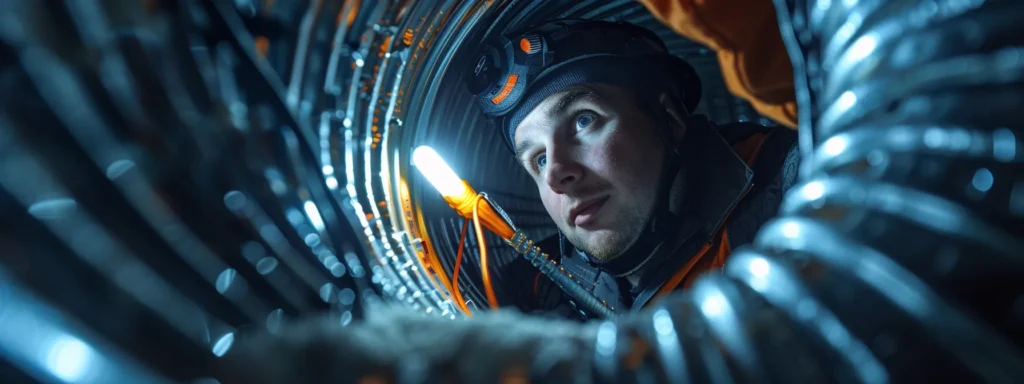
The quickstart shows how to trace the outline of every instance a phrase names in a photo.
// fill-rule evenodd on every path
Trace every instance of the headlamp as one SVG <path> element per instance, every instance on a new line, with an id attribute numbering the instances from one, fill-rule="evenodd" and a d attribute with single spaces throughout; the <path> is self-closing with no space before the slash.
<path id="1" fill-rule="evenodd" d="M 472 93 L 480 98 L 486 115 L 503 115 L 516 106 L 531 83 L 565 64 L 590 57 L 608 55 L 625 57 L 664 54 L 668 52 L 662 41 L 650 31 L 627 23 L 581 20 L 560 20 L 547 23 L 523 33 L 501 36 L 483 49 L 474 66 L 470 89 Z"/>
<path id="2" fill-rule="evenodd" d="M 664 43 L 651 31 L 628 23 L 572 19 L 552 21 L 519 33 L 500 36 L 485 45 L 472 65 L 468 85 L 483 113 L 497 122 L 508 145 L 512 147 L 514 128 L 530 109 L 550 94 L 581 83 L 602 83 L 626 87 L 637 87 L 657 92 L 668 86 L 680 87 L 686 110 L 693 111 L 700 98 L 700 82 L 695 70 L 686 62 L 670 55 Z"/>

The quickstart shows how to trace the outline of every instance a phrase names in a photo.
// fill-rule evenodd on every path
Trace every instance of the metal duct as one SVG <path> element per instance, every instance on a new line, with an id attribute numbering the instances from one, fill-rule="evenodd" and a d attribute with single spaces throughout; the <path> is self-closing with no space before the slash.
<path id="1" fill-rule="evenodd" d="M 1024 96 L 1024 39 L 1016 20 L 1024 15 L 1024 4 L 1014 1 L 830 1 L 776 0 L 775 5 L 797 76 L 804 169 L 801 183 L 788 193 L 779 217 L 761 230 L 753 246 L 735 251 L 722 273 L 706 275 L 690 288 L 637 315 L 582 326 L 506 315 L 494 315 L 444 327 L 430 320 L 398 319 L 357 327 L 352 334 L 384 326 L 395 328 L 406 352 L 380 359 L 377 373 L 348 366 L 346 370 L 314 369 L 293 374 L 314 379 L 391 377 L 400 382 L 425 382 L 427 377 L 447 377 L 459 382 L 503 379 L 560 382 L 844 382 L 855 383 L 926 382 L 1024 382 L 1024 311 L 1024 144 L 1019 107 Z M 443 340 L 456 346 L 437 353 L 436 346 L 412 336 L 425 325 L 444 333 Z M 350 337 L 339 348 L 377 357 L 382 348 Z M 292 357 L 312 347 L 284 339 Z M 291 360 L 280 364 L 317 368 Z"/>
<path id="2" fill-rule="evenodd" d="M 0 1 L 0 326 L 0 382 L 179 382 L 212 375 L 240 332 L 256 328 L 277 332 L 294 317 L 323 312 L 332 324 L 347 324 L 390 302 L 433 314 L 438 322 L 458 315 L 423 263 L 432 253 L 449 274 L 457 230 L 450 211 L 413 175 L 407 160 L 415 144 L 434 144 L 472 181 L 539 235 L 551 229 L 533 202 L 532 186 L 490 145 L 499 139 L 481 125 L 459 82 L 469 45 L 486 34 L 543 18 L 573 16 L 628 19 L 673 37 L 639 6 L 628 1 L 558 3 L 550 1 L 145 1 Z M 1017 1 L 780 1 L 776 5 L 798 77 L 805 175 L 784 204 L 783 216 L 762 231 L 754 247 L 737 252 L 722 274 L 705 277 L 691 290 L 637 317 L 584 326 L 521 319 L 461 322 L 449 328 L 454 339 L 521 330 L 526 344 L 575 346 L 544 355 L 537 381 L 652 381 L 1024 382 L 1022 287 L 1024 243 L 1024 151 L 1017 109 L 1024 99 L 1020 28 L 1024 7 Z M 467 349 L 420 371 L 471 365 L 502 372 L 519 349 L 469 344 Z M 748 107 L 728 97 L 719 79 L 708 81 L 706 112 L 719 121 L 753 115 Z M 696 64 L 705 79 L 716 79 L 713 57 L 680 38 L 669 38 L 669 47 Z M 481 302 L 473 273 L 466 273 L 467 293 Z M 423 338 L 408 338 L 409 347 L 431 348 Z M 621 364 L 623 356 L 641 356 L 636 365 Z"/>

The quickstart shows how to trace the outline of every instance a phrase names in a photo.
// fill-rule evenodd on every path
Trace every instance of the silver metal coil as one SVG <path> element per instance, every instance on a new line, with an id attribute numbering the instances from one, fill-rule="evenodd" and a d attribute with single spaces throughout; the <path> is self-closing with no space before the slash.
<path id="1" fill-rule="evenodd" d="M 1022 343 L 1024 276 L 1024 140 L 1018 103 L 1024 96 L 1024 35 L 1014 20 L 1024 16 L 1024 4 L 1008 1 L 821 1 L 779 0 L 774 2 L 798 80 L 803 165 L 801 182 L 787 194 L 779 217 L 760 231 L 753 246 L 736 251 L 721 274 L 701 278 L 689 292 L 661 303 L 644 317 L 646 324 L 616 328 L 620 338 L 635 332 L 658 352 L 649 369 L 596 368 L 609 381 L 642 381 L 640 372 L 653 371 L 666 382 L 947 382 L 1021 382 L 1024 378 Z M 612 358 L 595 364 L 615 364 Z M 629 353 L 611 350 L 603 354 Z"/>

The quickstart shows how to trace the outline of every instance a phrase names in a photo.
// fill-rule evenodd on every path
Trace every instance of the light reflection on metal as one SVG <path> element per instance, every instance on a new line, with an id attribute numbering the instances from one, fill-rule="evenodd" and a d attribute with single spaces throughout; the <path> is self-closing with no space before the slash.
<path id="1" fill-rule="evenodd" d="M 430 271 L 436 268 L 426 268 L 419 258 L 420 244 L 413 244 L 412 239 L 420 239 L 424 235 L 403 236 L 402 233 L 412 233 L 415 227 L 404 221 L 406 215 L 395 213 L 407 211 L 407 207 L 394 199 L 396 185 L 389 182 L 391 176 L 388 156 L 393 152 L 389 145 L 391 136 L 397 134 L 390 128 L 400 126 L 391 122 L 402 120 L 396 112 L 402 103 L 400 87 L 408 63 L 405 45 L 395 45 L 391 35 L 396 28 L 382 24 L 379 20 L 392 19 L 394 14 L 402 12 L 395 4 L 379 3 L 368 5 L 360 11 L 369 12 L 368 25 L 375 26 L 365 31 L 358 49 L 349 54 L 350 66 L 330 63 L 325 89 L 332 89 L 333 80 L 347 70 L 351 71 L 348 93 L 340 98 L 346 107 L 333 114 L 343 116 L 344 150 L 348 199 L 371 247 L 376 253 L 382 276 L 373 278 L 389 292 L 420 302 L 428 308 L 447 309 L 452 307 L 444 290 L 440 290 Z M 340 60 L 344 58 L 340 53 L 343 46 L 337 42 L 346 33 L 339 30 L 335 34 L 336 38 L 331 56 Z M 368 102 L 359 101 L 361 94 L 369 94 Z M 365 179 L 360 183 L 356 178 L 360 173 Z M 387 216 L 383 216 L 381 208 L 387 208 Z M 352 124 L 357 119 L 364 124 Z M 362 169 L 354 168 L 358 164 L 362 164 Z M 355 143 L 361 137 L 362 145 Z M 371 50 L 378 50 L 377 54 L 371 54 Z"/>
<path id="2" fill-rule="evenodd" d="M 0 267 L 0 347 L 0 357 L 27 368 L 28 374 L 41 381 L 48 382 L 92 383 L 133 382 L 163 383 L 168 381 L 145 368 L 108 345 L 90 345 L 89 339 L 97 340 L 81 330 L 82 326 L 64 317 L 55 309 L 46 305 L 33 295 L 25 291 L 18 282 L 11 279 L 7 272 Z"/>
<path id="3" fill-rule="evenodd" d="M 500 5 L 493 2 L 441 2 L 431 10 L 427 10 L 424 2 L 414 2 L 411 14 L 424 14 L 419 20 L 410 17 L 407 28 L 414 30 L 414 42 L 409 46 L 407 72 L 403 77 L 403 84 L 398 93 L 408 92 L 401 105 L 405 114 L 402 118 L 403 127 L 420 127 L 415 130 L 407 130 L 405 135 L 394 135 L 393 146 L 388 150 L 402 158 L 411 159 L 411 150 L 420 145 L 431 144 L 437 134 L 425 125 L 433 123 L 445 113 L 429 106 L 444 102 L 439 99 L 441 95 L 451 96 L 453 90 L 461 86 L 452 81 L 453 74 L 462 73 L 455 63 L 471 36 L 480 37 L 482 32 L 478 23 L 491 8 Z M 429 228 L 425 220 L 417 220 L 416 225 L 421 231 L 414 233 L 433 254 L 427 254 L 426 260 L 437 261 L 432 267 L 437 271 L 438 280 L 445 284 L 450 284 L 450 275 L 454 258 L 454 249 L 457 243 L 444 246 L 449 239 L 440 239 L 445 233 L 441 231 L 427 232 Z M 464 268 L 460 280 L 469 308 L 474 308 L 474 302 L 487 302 L 480 281 L 474 284 Z M 410 187 L 411 206 L 405 209 L 415 212 L 422 218 L 423 202 L 416 202 L 415 199 L 425 199 L 433 192 L 414 182 Z M 398 176 L 408 180 L 422 180 L 408 164 L 397 163 Z M 479 125 L 465 128 L 467 132 L 477 129 Z M 454 301 L 448 300 L 449 305 L 454 307 Z M 466 151 L 467 159 L 472 151 Z M 451 297 L 450 290 L 444 296 Z M 459 142 L 444 143 L 455 145 Z"/>
<path id="4" fill-rule="evenodd" d="M 322 164 L 304 111 L 310 105 L 301 99 L 292 113 L 282 97 L 285 89 L 268 64 L 284 46 L 270 44 L 265 60 L 256 55 L 246 24 L 228 2 L 185 0 L 166 7 L 145 7 L 135 2 L 65 2 L 48 4 L 17 0 L 2 5 L 0 39 L 13 55 L 5 74 L 16 74 L 22 97 L 4 99 L 0 116 L 0 239 L 5 245 L 0 267 L 55 306 L 54 311 L 80 319 L 86 328 L 103 334 L 98 338 L 76 335 L 54 341 L 49 366 L 51 376 L 88 382 L 161 382 L 155 378 L 90 375 L 104 370 L 103 361 L 121 350 L 138 355 L 146 364 L 181 382 L 210 370 L 209 359 L 226 352 L 237 327 L 265 321 L 272 312 L 278 317 L 328 311 L 348 322 L 362 313 L 362 305 L 373 301 L 379 290 L 363 280 L 366 250 L 351 231 L 350 211 L 339 209 L 343 201 L 330 193 L 337 187 L 311 176 L 331 180 L 340 165 Z M 349 289 L 343 300 L 318 301 L 318 288 L 327 285 Z M 32 334 L 0 332 L 0 351 L 30 339 Z M 317 265 L 318 255 L 346 255 L 347 264 Z M 4 297 L 1 320 L 12 320 L 16 302 Z M 167 22 L 162 29 L 144 22 L 150 15 Z M 49 313 L 39 316 L 39 327 L 61 315 Z M 172 359 L 158 358 L 149 342 Z M 33 365 L 17 360 L 19 370 Z M 83 55 L 93 59 L 84 61 L 69 59 Z"/>
<path id="5" fill-rule="evenodd" d="M 87 345 L 79 339 L 67 336 L 60 338 L 52 342 L 47 353 L 47 364 L 50 371 L 61 380 L 67 382 L 78 382 L 83 381 L 89 375 L 91 366 L 95 364 L 95 352 Z"/>
<path id="6" fill-rule="evenodd" d="M 233 344 L 235 338 L 234 333 L 228 333 L 218 338 L 214 344 L 212 349 L 212 353 L 217 357 L 221 357 L 229 351 Z"/>

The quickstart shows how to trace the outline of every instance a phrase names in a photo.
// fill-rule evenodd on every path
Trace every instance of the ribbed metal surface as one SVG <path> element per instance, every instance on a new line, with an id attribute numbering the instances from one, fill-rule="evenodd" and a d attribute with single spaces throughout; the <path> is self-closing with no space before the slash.
<path id="1" fill-rule="evenodd" d="M 295 121 L 301 102 L 289 108 L 286 87 L 254 53 L 252 36 L 233 3 L 185 0 L 172 2 L 7 1 L 0 3 L 0 86 L 2 90 L 0 125 L 0 356 L 19 372 L 9 376 L 48 382 L 142 382 L 183 381 L 207 375 L 218 357 L 229 350 L 237 333 L 255 329 L 275 330 L 292 317 L 327 313 L 341 324 L 357 319 L 385 288 L 371 280 L 369 249 L 350 210 L 324 179 L 310 125 Z"/>

